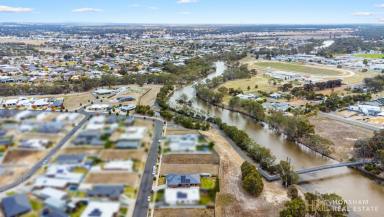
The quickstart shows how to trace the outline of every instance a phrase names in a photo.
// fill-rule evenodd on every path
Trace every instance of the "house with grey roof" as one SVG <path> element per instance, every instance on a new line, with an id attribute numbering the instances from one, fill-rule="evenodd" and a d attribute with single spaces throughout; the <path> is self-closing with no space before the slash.
<path id="1" fill-rule="evenodd" d="M 118 200 L 120 196 L 124 191 L 124 186 L 122 185 L 94 185 L 92 189 L 87 192 L 87 196 L 89 197 L 108 198 L 111 200 Z"/>
<path id="2" fill-rule="evenodd" d="M 198 174 L 170 174 L 166 176 L 166 181 L 167 187 L 173 188 L 184 187 L 200 186 L 200 175 Z"/>
<path id="3" fill-rule="evenodd" d="M 4 198 L 2 201 L 2 207 L 4 214 L 5 217 L 17 217 L 27 213 L 31 211 L 32 209 L 27 196 L 24 194 L 19 194 Z"/>
<path id="4" fill-rule="evenodd" d="M 85 159 L 86 156 L 83 154 L 62 154 L 57 157 L 56 162 L 57 164 L 61 164 L 74 165 L 72 164 L 78 165 L 83 163 Z"/>

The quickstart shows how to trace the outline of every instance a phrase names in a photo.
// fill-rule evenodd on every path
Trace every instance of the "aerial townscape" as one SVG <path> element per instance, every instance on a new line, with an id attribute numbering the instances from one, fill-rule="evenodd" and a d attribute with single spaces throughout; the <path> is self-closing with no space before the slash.
<path id="1" fill-rule="evenodd" d="M 370 0 L 311 1 L 275 0 L 262 3 L 224 0 L 220 9 L 206 0 L 142 1 L 111 1 L 79 2 L 59 0 L 19 1 L 0 1 L 0 217 L 262 217 L 383 217 L 384 209 L 384 26 L 384 3 Z M 320 12 L 307 13 L 317 6 Z"/>

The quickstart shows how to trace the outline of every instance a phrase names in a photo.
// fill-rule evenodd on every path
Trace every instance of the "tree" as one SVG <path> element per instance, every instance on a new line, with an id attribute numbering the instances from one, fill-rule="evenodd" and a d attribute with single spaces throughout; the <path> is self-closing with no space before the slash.
<path id="1" fill-rule="evenodd" d="M 280 217 L 305 217 L 306 213 L 306 207 L 305 202 L 301 199 L 299 198 L 295 198 L 297 199 L 294 199 L 285 203 L 284 209 L 280 212 Z"/>
<path id="2" fill-rule="evenodd" d="M 258 196 L 260 195 L 263 189 L 263 183 L 261 178 L 259 174 L 257 173 L 252 173 L 248 175 L 243 179 L 242 185 L 245 190 L 252 195 L 257 197 Z"/>
<path id="3" fill-rule="evenodd" d="M 292 167 L 291 166 L 290 162 L 286 161 L 280 161 L 279 165 L 278 166 L 278 171 L 283 182 L 283 185 L 287 187 L 293 184 L 296 184 L 298 180 L 298 175 L 294 172 Z"/>
<path id="4" fill-rule="evenodd" d="M 365 59 L 363 60 L 363 64 L 367 66 L 368 65 L 368 61 L 369 60 Z"/>
<path id="5" fill-rule="evenodd" d="M 287 194 L 289 198 L 294 199 L 299 198 L 298 192 L 298 188 L 297 190 L 296 186 L 292 185 L 288 187 L 288 189 Z"/>

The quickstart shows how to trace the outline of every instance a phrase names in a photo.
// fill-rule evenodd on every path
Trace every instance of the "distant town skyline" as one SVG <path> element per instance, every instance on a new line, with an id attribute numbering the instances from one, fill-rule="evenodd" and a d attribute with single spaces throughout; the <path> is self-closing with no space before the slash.
<path id="1" fill-rule="evenodd" d="M 50 23 L 143 23 L 166 24 L 359 24 L 366 23 L 379 24 L 384 23 L 384 0 L 319 0 L 315 1 L 301 0 L 272 0 L 268 1 L 230 0 L 222 0 L 218 1 L 208 0 L 86 0 L 0 0 L 0 22 L 27 22 Z"/>

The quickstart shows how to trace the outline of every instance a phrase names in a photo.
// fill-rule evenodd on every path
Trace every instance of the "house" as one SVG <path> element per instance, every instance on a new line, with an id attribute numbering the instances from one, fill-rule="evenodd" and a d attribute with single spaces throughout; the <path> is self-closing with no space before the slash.
<path id="1" fill-rule="evenodd" d="M 114 93 L 115 93 L 115 91 L 110 89 L 98 89 L 94 91 L 94 94 L 99 95 L 110 95 Z"/>
<path id="2" fill-rule="evenodd" d="M 259 97 L 253 94 L 238 94 L 237 97 L 241 98 L 239 99 L 248 100 L 254 100 L 258 98 Z"/>
<path id="3" fill-rule="evenodd" d="M 45 200 L 49 198 L 54 198 L 58 200 L 65 200 L 69 197 L 68 196 L 67 192 L 56 189 L 54 188 L 49 187 L 45 188 L 41 189 L 43 190 L 38 190 L 33 193 L 38 197 L 43 200 Z"/>
<path id="4" fill-rule="evenodd" d="M 5 146 L 7 147 L 12 145 L 13 143 L 13 139 L 8 137 L 0 137 L 0 146 Z"/>
<path id="5" fill-rule="evenodd" d="M 102 202 L 90 201 L 87 206 L 86 208 L 81 215 L 81 217 L 114 217 L 119 212 L 120 204 L 117 202 Z"/>
<path id="6" fill-rule="evenodd" d="M 32 209 L 27 196 L 24 194 L 18 194 L 13 196 L 7 197 L 2 200 L 2 207 L 4 214 L 5 217 L 17 217 L 27 213 L 31 211 Z"/>
<path id="7" fill-rule="evenodd" d="M 131 160 L 128 160 L 124 161 L 111 161 L 104 164 L 104 170 L 124 170 L 130 172 L 134 171 L 133 170 L 133 161 Z"/>
<path id="8" fill-rule="evenodd" d="M 191 175 L 185 174 L 170 174 L 166 176 L 166 181 L 167 187 L 172 188 L 185 187 L 200 186 L 200 175 L 198 174 L 189 174 Z"/>
<path id="9" fill-rule="evenodd" d="M 120 109 L 122 112 L 126 112 L 131 111 L 136 109 L 136 106 L 134 105 L 123 105 L 125 106 L 121 106 Z"/>
<path id="10" fill-rule="evenodd" d="M 122 185 L 94 185 L 92 189 L 87 192 L 87 196 L 90 197 L 108 198 L 112 200 L 118 200 L 120 196 L 124 191 L 124 186 Z"/>
<path id="11" fill-rule="evenodd" d="M 170 150 L 174 152 L 191 151 L 195 151 L 199 141 L 199 135 L 195 134 L 187 134 L 185 135 L 171 135 L 167 137 L 169 144 Z"/>
<path id="12" fill-rule="evenodd" d="M 136 99 L 134 97 L 130 96 L 124 96 L 122 97 L 118 97 L 116 100 L 119 102 L 124 102 L 133 101 Z"/>
<path id="13" fill-rule="evenodd" d="M 274 102 L 270 103 L 266 102 L 268 103 L 263 103 L 262 105 L 264 109 L 269 110 L 281 111 L 283 112 L 287 111 L 290 107 L 291 106 L 287 103 L 283 102 Z"/>
<path id="14" fill-rule="evenodd" d="M 348 110 L 351 111 L 362 113 L 362 114 L 372 116 L 376 116 L 381 113 L 381 107 L 376 105 L 372 105 L 360 104 L 362 105 L 350 106 L 349 105 Z"/>
<path id="15" fill-rule="evenodd" d="M 141 142 L 145 135 L 146 129 L 145 127 L 128 127 L 125 132 L 116 142 L 116 148 L 125 149 L 136 149 L 141 146 Z"/>
<path id="16" fill-rule="evenodd" d="M 26 139 L 28 140 L 23 140 L 21 141 L 19 146 L 20 148 L 33 149 L 45 149 L 49 144 L 49 140 L 45 139 Z"/>
<path id="17" fill-rule="evenodd" d="M 97 130 L 85 130 L 81 132 L 77 135 L 77 136 L 73 142 L 74 145 L 87 145 L 100 146 L 104 145 L 104 141 L 101 140 L 101 132 Z"/>
<path id="18" fill-rule="evenodd" d="M 280 99 L 282 96 L 282 94 L 278 93 L 272 93 L 274 94 L 270 94 L 270 97 L 274 99 Z"/>
<path id="19" fill-rule="evenodd" d="M 50 197 L 51 198 L 47 198 L 44 202 L 44 205 L 47 207 L 52 208 L 58 210 L 65 211 L 67 208 L 67 202 L 66 200 L 62 200 Z"/>
<path id="20" fill-rule="evenodd" d="M 49 207 L 45 207 L 42 212 L 41 211 L 40 217 L 69 217 L 66 213 L 60 210 L 53 208 Z"/>
<path id="21" fill-rule="evenodd" d="M 89 106 L 87 109 L 87 110 L 97 112 L 105 112 L 110 110 L 111 108 L 111 106 L 107 104 L 96 104 Z"/>
<path id="22" fill-rule="evenodd" d="M 50 122 L 41 124 L 38 128 L 37 131 L 41 133 L 47 133 L 56 134 L 60 132 L 63 128 L 64 127 L 63 123 L 54 121 L 55 122 Z"/>
<path id="23" fill-rule="evenodd" d="M 200 197 L 200 192 L 198 187 L 194 187 L 190 188 L 166 188 L 165 191 L 165 202 L 170 205 L 194 205 L 199 203 Z"/>
<path id="24" fill-rule="evenodd" d="M 74 165 L 81 165 L 84 161 L 86 156 L 83 154 L 62 154 L 58 156 L 56 160 L 56 164 Z"/>

